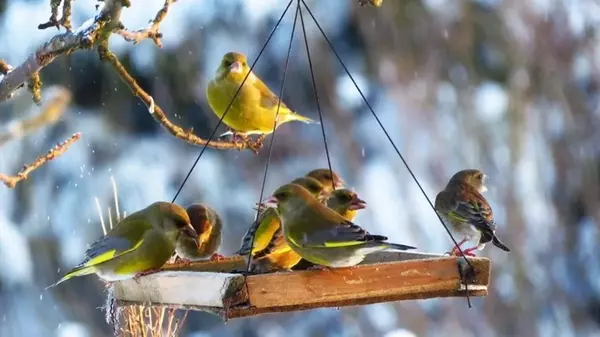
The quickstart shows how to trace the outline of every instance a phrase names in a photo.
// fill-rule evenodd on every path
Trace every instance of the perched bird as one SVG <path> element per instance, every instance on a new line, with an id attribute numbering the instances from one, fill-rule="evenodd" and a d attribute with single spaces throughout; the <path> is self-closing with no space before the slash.
<path id="1" fill-rule="evenodd" d="M 248 255 L 252 249 L 252 254 L 253 254 L 266 248 L 273 237 L 274 234 L 280 226 L 279 217 L 275 209 L 271 208 L 263 207 L 263 205 L 258 205 L 261 211 L 258 216 L 258 220 L 254 222 L 243 237 L 241 247 L 236 253 L 239 255 Z M 315 179 L 308 177 L 301 177 L 293 180 L 292 182 L 305 188 L 313 195 L 318 198 L 321 198 L 321 193 L 323 190 L 323 185 Z M 253 240 L 254 235 L 254 242 L 252 248 L 250 246 Z"/>
<path id="2" fill-rule="evenodd" d="M 275 232 L 268 246 L 255 254 L 255 260 L 265 259 L 267 262 L 263 270 L 289 270 L 301 262 L 301 257 L 294 251 L 290 248 L 286 241 L 282 230 L 280 229 Z M 352 221 L 358 210 L 366 208 L 366 202 L 360 199 L 356 193 L 347 189 L 340 189 L 334 191 L 326 202 L 327 206 L 342 216 L 347 220 Z"/>
<path id="3" fill-rule="evenodd" d="M 327 206 L 339 214 L 347 220 L 352 221 L 355 217 L 358 210 L 366 208 L 366 202 L 360 199 L 356 193 L 348 189 L 339 189 L 332 192 L 331 195 L 327 201 Z"/>
<path id="4" fill-rule="evenodd" d="M 324 185 L 324 193 L 330 194 L 332 190 L 336 189 L 343 188 L 345 183 L 339 176 L 337 173 L 328 169 L 316 169 L 307 173 L 305 177 L 310 177 L 316 179 Z"/>
<path id="5" fill-rule="evenodd" d="M 235 52 L 229 52 L 224 55 L 214 77 L 209 83 L 207 89 L 207 99 L 212 110 L 219 118 L 223 116 L 232 99 L 245 77 L 248 76 L 226 115 L 223 119 L 223 123 L 232 129 L 220 136 L 230 135 L 245 137 L 249 135 L 267 135 L 272 133 L 277 112 L 279 99 L 258 77 L 251 72 L 245 55 Z M 318 123 L 310 118 L 300 115 L 290 109 L 281 101 L 277 118 L 277 126 L 290 121 L 300 121 L 306 123 Z"/>
<path id="6" fill-rule="evenodd" d="M 367 254 L 386 249 L 401 250 L 416 249 L 411 246 L 385 242 L 387 237 L 379 235 L 372 235 L 357 225 L 345 219 L 341 215 L 324 205 L 320 203 L 303 188 L 294 184 L 286 184 L 275 191 L 273 195 L 264 202 L 267 207 L 277 207 L 282 224 L 284 235 L 289 246 L 299 255 L 310 262 L 327 267 L 344 267 L 353 266 L 363 261 Z"/>
<path id="7" fill-rule="evenodd" d="M 198 235 L 190 223 L 190 219 L 185 209 L 175 204 L 166 202 L 155 202 L 149 206 L 124 218 L 102 238 L 92 244 L 85 254 L 85 260 L 70 271 L 62 278 L 51 286 L 55 286 L 73 277 L 86 275 L 94 273 L 104 280 L 109 282 L 131 278 L 136 278 L 151 273 L 162 267 L 173 254 L 175 250 L 177 241 L 181 235 L 189 236 L 194 242 Z"/>
<path id="8" fill-rule="evenodd" d="M 478 241 L 478 246 L 462 251 L 466 255 L 475 256 L 473 250 L 480 250 L 484 248 L 486 243 L 491 242 L 497 247 L 507 252 L 511 250 L 496 237 L 495 232 L 496 227 L 492 210 L 486 199 L 483 197 L 482 193 L 488 190 L 485 184 L 486 175 L 479 170 L 473 169 L 467 169 L 458 172 L 452 176 L 444 190 L 439 193 L 436 197 L 435 204 L 435 209 L 445 222 L 450 225 L 453 230 L 463 236 L 457 247 L 453 248 L 451 254 L 455 255 L 459 247 L 466 242 L 475 239 Z"/>
<path id="9" fill-rule="evenodd" d="M 176 251 L 177 254 L 185 264 L 194 261 L 209 259 L 213 260 L 222 258 L 222 256 L 216 253 L 220 246 L 222 241 L 222 220 L 215 210 L 204 204 L 192 204 L 186 210 L 193 227 L 198 234 L 196 240 L 188 236 L 180 236 L 177 242 Z"/>

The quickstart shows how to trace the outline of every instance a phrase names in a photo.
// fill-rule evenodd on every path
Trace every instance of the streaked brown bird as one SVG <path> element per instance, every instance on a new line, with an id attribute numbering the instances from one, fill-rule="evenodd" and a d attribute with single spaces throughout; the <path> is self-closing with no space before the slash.
<path id="1" fill-rule="evenodd" d="M 464 255 L 475 256 L 474 251 L 483 249 L 486 243 L 492 242 L 497 247 L 507 252 L 511 252 L 509 248 L 499 240 L 495 234 L 496 226 L 494 219 L 492 210 L 487 200 L 483 197 L 482 193 L 486 191 L 485 181 L 487 177 L 484 173 L 476 169 L 467 169 L 458 172 L 452 176 L 444 190 L 439 193 L 436 197 L 435 204 L 435 209 L 445 222 L 456 232 L 463 236 L 457 247 L 452 248 L 451 255 L 456 255 L 459 247 L 468 241 L 474 240 L 478 240 L 478 245 L 463 251 Z"/>

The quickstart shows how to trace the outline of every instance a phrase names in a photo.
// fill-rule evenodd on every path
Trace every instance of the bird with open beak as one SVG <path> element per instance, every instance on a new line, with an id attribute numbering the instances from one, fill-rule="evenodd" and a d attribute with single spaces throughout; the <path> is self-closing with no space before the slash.
<path id="1" fill-rule="evenodd" d="M 372 235 L 359 226 L 350 221 L 320 202 L 304 189 L 294 184 L 287 184 L 277 189 L 264 203 L 266 207 L 277 208 L 282 224 L 284 236 L 290 248 L 309 262 L 326 267 L 344 267 L 353 266 L 363 261 L 367 254 L 382 250 L 405 250 L 417 248 L 411 246 L 386 242 L 387 237 L 379 235 Z"/>

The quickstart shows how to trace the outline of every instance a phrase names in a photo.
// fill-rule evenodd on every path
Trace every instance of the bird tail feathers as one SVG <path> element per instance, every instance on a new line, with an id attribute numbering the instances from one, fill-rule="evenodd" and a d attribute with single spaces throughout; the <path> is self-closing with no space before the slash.
<path id="1" fill-rule="evenodd" d="M 492 239 L 492 241 L 493 245 L 507 252 L 510 252 L 510 249 L 504 244 L 494 235 Z"/>
<path id="2" fill-rule="evenodd" d="M 320 124 L 319 122 L 307 117 L 301 115 L 296 113 L 294 113 L 289 115 L 288 119 L 291 120 L 299 121 L 308 124 Z"/>
<path id="3" fill-rule="evenodd" d="M 385 242 L 387 243 L 384 243 L 386 247 L 386 249 L 395 250 L 401 250 L 401 251 L 413 249 L 417 249 L 417 247 L 407 245 L 392 243 Z"/>
<path id="4" fill-rule="evenodd" d="M 57 285 L 74 277 L 87 275 L 95 272 L 95 267 L 93 266 L 79 266 L 81 267 L 76 267 L 74 268 L 59 280 L 55 283 L 47 287 L 46 288 L 46 289 L 57 286 Z"/>

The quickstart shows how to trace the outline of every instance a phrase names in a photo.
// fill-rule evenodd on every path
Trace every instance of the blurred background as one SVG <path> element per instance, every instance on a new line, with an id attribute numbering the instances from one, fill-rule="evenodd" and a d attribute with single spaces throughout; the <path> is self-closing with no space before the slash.
<path id="1" fill-rule="evenodd" d="M 385 0 L 381 8 L 361 7 L 353 0 L 307 2 L 432 200 L 454 172 L 467 168 L 481 168 L 490 176 L 488 197 L 499 224 L 497 234 L 512 250 L 509 255 L 490 245 L 480 254 L 492 258 L 492 279 L 489 297 L 473 299 L 474 308 L 468 311 L 465 299 L 433 299 L 281 314 L 240 319 L 224 323 L 208 313 L 190 313 L 181 336 L 324 336 L 600 336 L 600 114 L 598 97 L 600 74 L 600 4 L 592 0 L 553 1 L 480 0 Z M 103 284 L 94 276 L 78 278 L 53 289 L 43 290 L 81 260 L 87 245 L 103 235 L 94 201 L 97 196 L 104 213 L 113 203 L 110 176 L 117 182 L 121 210 L 130 213 L 157 200 L 171 200 L 200 149 L 171 136 L 149 115 L 145 106 L 131 93 L 110 65 L 102 64 L 95 51 L 80 51 L 59 58 L 42 71 L 45 101 L 51 94 L 50 85 L 61 85 L 72 92 L 71 103 L 58 122 L 20 139 L 5 142 L 0 149 L 0 172 L 10 175 L 77 131 L 83 135 L 65 154 L 37 170 L 12 190 L 0 185 L 0 337 L 29 336 L 93 337 L 111 335 L 100 308 L 106 300 Z M 115 34 L 109 43 L 126 67 L 175 123 L 207 139 L 218 120 L 209 109 L 204 92 L 224 53 L 238 50 L 253 60 L 288 1 L 264 0 L 181 0 L 173 4 L 160 29 L 164 36 L 161 50 L 148 39 L 135 46 Z M 304 15 L 333 167 L 370 205 L 358 215 L 357 222 L 369 230 L 429 252 L 442 253 L 451 250 L 451 241 L 311 19 Z M 226 224 L 221 254 L 232 254 L 254 217 L 253 204 L 258 200 L 268 150 L 259 153 L 207 149 L 177 201 L 182 205 L 202 201 L 218 209 Z M 319 126 L 291 123 L 278 128 L 265 193 L 313 168 L 328 167 Z M 49 0 L 0 0 L 0 57 L 15 67 L 57 30 L 38 30 L 36 25 L 46 22 L 50 13 Z M 301 29 L 298 24 L 283 101 L 303 115 L 318 118 Z M 293 6 L 254 70 L 278 93 L 293 18 Z M 12 99 L 0 105 L 0 132 L 9 128 L 11 121 L 40 113 L 25 88 Z M 134 0 L 121 19 L 130 30 L 145 27 L 163 4 L 163 0 Z M 78 26 L 94 15 L 95 0 L 73 1 L 73 26 Z"/>

